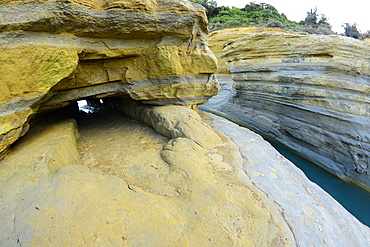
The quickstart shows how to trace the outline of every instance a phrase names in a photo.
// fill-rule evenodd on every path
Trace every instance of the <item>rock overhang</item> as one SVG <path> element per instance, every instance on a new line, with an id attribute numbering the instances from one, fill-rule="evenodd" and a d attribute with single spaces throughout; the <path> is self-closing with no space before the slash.
<path id="1" fill-rule="evenodd" d="M 111 1 L 93 1 L 89 0 L 85 1 L 71 0 L 64 1 L 56 0 L 49 0 L 35 1 L 31 0 L 19 1 L 13 1 L 1 0 L 2 17 L 0 27 L 0 32 L 23 30 L 23 31 L 52 33 L 57 34 L 66 33 L 81 37 L 129 39 L 134 36 L 143 38 L 154 37 L 159 37 L 164 35 L 194 35 L 205 38 L 204 32 L 207 28 L 208 22 L 204 10 L 201 6 L 185 1 L 172 1 L 168 0 L 152 1 L 135 1 L 131 0 Z"/>
<path id="2" fill-rule="evenodd" d="M 204 103 L 211 97 L 219 92 L 219 86 L 213 76 L 217 68 L 216 58 L 208 48 L 205 38 L 207 34 L 207 21 L 203 7 L 186 1 L 161 1 L 79 1 L 0 1 L 0 7 L 3 15 L 0 19 L 0 45 L 2 77 L 0 83 L 3 93 L 0 104 L 1 112 L 1 153 L 5 150 L 28 129 L 28 122 L 35 113 L 65 106 L 74 101 L 90 97 L 119 97 L 133 99 L 149 105 L 164 105 L 173 104 L 190 106 Z"/>

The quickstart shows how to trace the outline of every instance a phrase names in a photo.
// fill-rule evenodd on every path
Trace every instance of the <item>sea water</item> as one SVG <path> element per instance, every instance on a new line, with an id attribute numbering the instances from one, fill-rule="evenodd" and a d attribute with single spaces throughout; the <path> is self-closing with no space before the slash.
<path id="1" fill-rule="evenodd" d="M 305 159 L 291 151 L 275 143 L 271 143 L 274 147 L 277 150 L 286 158 L 296 165 L 297 167 L 301 169 L 310 180 L 318 185 L 328 193 L 335 199 L 355 217 L 364 224 L 370 227 L 370 192 L 352 183 L 344 181 L 313 163 Z"/>

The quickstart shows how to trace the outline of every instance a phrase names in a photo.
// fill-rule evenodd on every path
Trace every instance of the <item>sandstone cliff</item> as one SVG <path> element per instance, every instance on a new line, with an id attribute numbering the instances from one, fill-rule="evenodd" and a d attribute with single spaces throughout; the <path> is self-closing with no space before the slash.
<path id="1" fill-rule="evenodd" d="M 131 113 L 153 126 L 157 133 L 152 128 L 111 110 L 78 118 L 79 131 L 74 120 L 53 121 L 49 114 L 45 116 L 50 121 L 43 121 L 32 128 L 0 163 L 0 221 L 0 241 L 3 246 L 326 246 L 365 246 L 369 241 L 370 229 L 360 223 L 319 187 L 312 183 L 292 164 L 284 158 L 258 135 L 218 117 L 208 114 L 199 115 L 190 109 L 180 106 L 133 106 Z M 111 103 L 117 105 L 117 99 Z M 207 140 L 207 145 L 200 143 Z M 124 110 L 130 112 L 129 107 Z"/>
<path id="2" fill-rule="evenodd" d="M 0 155 L 12 143 L 27 131 L 29 119 L 37 112 L 62 107 L 80 98 L 114 96 L 125 97 L 151 104 L 161 105 L 168 104 L 194 105 L 204 102 L 219 91 L 218 83 L 214 83 L 212 75 L 217 69 L 216 59 L 205 43 L 207 32 L 207 21 L 203 7 L 184 1 L 163 0 L 153 1 L 60 1 L 0 1 L 0 69 L 1 73 L 0 86 L 2 93 L 0 97 L 0 128 L 1 132 Z"/>
<path id="3" fill-rule="evenodd" d="M 213 74 L 216 70 L 216 59 L 206 44 L 207 22 L 203 8 L 187 1 L 174 0 L 125 0 L 118 1 L 74 0 L 8 1 L 0 0 L 0 87 L 3 93 L 0 97 L 0 154 L 12 145 L 0 162 L 0 240 L 2 246 L 321 246 L 365 246 L 369 242 L 370 230 L 359 222 L 325 192 L 307 180 L 304 175 L 259 136 L 230 122 L 208 114 L 199 115 L 194 109 L 219 91 L 219 85 L 213 81 Z M 104 98 L 104 103 L 121 111 L 105 108 L 100 112 L 88 115 L 78 114 L 76 99 Z"/>
<path id="4" fill-rule="evenodd" d="M 224 46 L 229 40 L 234 39 L 240 38 L 251 34 L 262 33 L 280 32 L 281 33 L 290 33 L 288 32 L 274 28 L 268 28 L 252 26 L 248 26 L 244 27 L 240 27 L 228 28 L 220 30 L 215 31 L 209 34 L 208 39 L 209 48 L 210 48 L 217 58 L 218 62 L 218 68 L 216 73 L 219 75 L 223 75 L 230 74 L 225 59 L 222 58 L 223 50 Z"/>
<path id="5" fill-rule="evenodd" d="M 269 33 L 274 32 L 289 33 L 280 29 L 249 26 L 244 27 L 227 28 L 220 30 L 215 31 L 209 34 L 208 41 L 209 47 L 216 57 L 218 62 L 218 68 L 216 72 L 216 77 L 222 89 L 219 94 L 213 97 L 213 104 L 221 104 L 225 100 L 226 100 L 232 89 L 233 82 L 231 74 L 228 69 L 226 61 L 222 56 L 224 46 L 229 40 L 243 37 L 247 35 L 259 33 Z"/>
<path id="6" fill-rule="evenodd" d="M 229 98 L 221 104 L 210 106 L 296 151 L 341 177 L 354 181 L 369 189 L 370 185 L 370 132 L 369 109 L 370 69 L 369 61 L 370 55 L 370 47 L 368 43 L 345 37 L 312 35 L 306 36 L 296 34 L 264 33 L 251 35 L 238 39 L 229 41 L 225 47 L 223 58 L 228 61 L 229 70 L 233 75 L 234 89 Z"/>

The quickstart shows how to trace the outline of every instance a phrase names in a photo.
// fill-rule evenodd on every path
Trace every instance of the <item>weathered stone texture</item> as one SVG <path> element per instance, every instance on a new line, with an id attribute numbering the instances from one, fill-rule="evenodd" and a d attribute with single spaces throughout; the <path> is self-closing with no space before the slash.
<path id="1" fill-rule="evenodd" d="M 213 75 L 217 67 L 215 57 L 206 44 L 207 20 L 203 8 L 188 1 L 172 0 L 119 1 L 97 0 L 60 0 L 22 1 L 0 0 L 0 88 L 5 93 L 0 96 L 0 154 L 13 145 L 0 164 L 0 244 L 6 246 L 295 246 L 321 245 L 350 246 L 365 246 L 369 241 L 369 229 L 360 223 L 318 187 L 309 182 L 302 174 L 259 137 L 230 123 L 210 115 L 205 115 L 216 131 L 207 124 L 193 109 L 219 92 L 219 84 L 215 82 Z M 75 120 L 53 121 L 49 111 L 69 104 L 79 99 L 99 98 L 152 127 L 145 126 L 116 112 L 112 115 L 100 115 L 93 121 L 87 118 L 80 142 Z M 37 113 L 44 117 L 34 120 L 28 133 L 28 123 Z M 61 119 L 63 112 L 54 112 Z M 80 117 L 79 127 L 84 125 Z"/>
<path id="2" fill-rule="evenodd" d="M 224 46 L 229 40 L 234 39 L 240 38 L 251 34 L 262 33 L 269 33 L 273 32 L 274 33 L 278 32 L 283 33 L 289 33 L 289 32 L 274 28 L 269 28 L 250 26 L 240 27 L 228 28 L 215 31 L 209 34 L 208 39 L 209 48 L 210 48 L 217 58 L 218 64 L 217 74 L 223 75 L 230 74 L 225 59 L 222 58 L 223 50 Z"/>
<path id="3" fill-rule="evenodd" d="M 361 224 L 334 199 L 320 187 L 308 180 L 302 171 L 280 154 L 267 142 L 262 137 L 255 133 L 223 118 L 215 116 L 211 114 L 208 114 L 203 118 L 208 119 L 207 123 L 222 135 L 227 136 L 241 155 L 244 160 L 242 163 L 238 163 L 243 170 L 251 180 L 253 184 L 257 187 L 271 200 L 278 204 L 282 211 L 286 222 L 290 227 L 296 242 L 295 246 L 367 246 L 369 239 L 370 228 Z"/>
<path id="4" fill-rule="evenodd" d="M 220 30 L 215 31 L 209 34 L 208 39 L 208 43 L 209 47 L 214 54 L 217 58 L 218 64 L 218 68 L 215 76 L 222 89 L 219 94 L 215 95 L 212 99 L 213 104 L 219 103 L 223 103 L 223 101 L 228 94 L 230 90 L 233 83 L 232 76 L 227 67 L 226 60 L 222 58 L 223 50 L 224 46 L 229 40 L 243 37 L 247 35 L 259 33 L 270 33 L 272 32 L 289 33 L 280 29 L 273 28 L 269 28 L 251 26 L 228 28 Z M 215 96 L 217 100 L 215 102 Z"/>
<path id="5" fill-rule="evenodd" d="M 207 138 L 213 138 L 215 134 L 219 139 L 205 148 L 198 144 L 201 136 L 184 136 L 171 139 L 155 133 L 153 129 L 132 119 L 127 118 L 117 112 L 100 113 L 79 122 L 81 136 L 79 141 L 75 121 L 68 120 L 49 123 L 42 121 L 23 137 L 0 163 L 0 243 L 5 246 L 118 246 L 289 246 L 327 246 L 350 247 L 365 246 L 369 241 L 369 228 L 363 225 L 318 186 L 310 182 L 298 168 L 284 158 L 258 135 L 226 120 L 209 114 L 202 114 L 202 118 L 187 108 L 180 106 L 145 106 L 141 112 L 156 112 L 154 120 L 158 121 L 157 125 L 178 122 L 179 118 L 196 132 L 200 122 L 204 127 L 212 126 L 215 130 L 209 129 Z M 178 132 L 177 125 L 168 125 L 168 132 Z M 138 115 L 145 121 L 151 116 Z"/>
<path id="6" fill-rule="evenodd" d="M 230 41 L 225 47 L 223 56 L 228 62 L 229 70 L 233 74 L 234 90 L 227 101 L 219 105 L 212 105 L 211 107 L 247 125 L 268 137 L 281 143 L 343 178 L 352 180 L 370 189 L 370 100 L 369 96 L 370 84 L 370 45 L 362 41 L 340 36 L 329 36 L 270 33 L 252 35 Z"/>
<path id="7" fill-rule="evenodd" d="M 199 145 L 205 148 L 211 148 L 221 141 L 221 140 L 215 131 L 202 121 L 200 117 L 194 110 L 178 106 L 148 107 L 149 106 L 131 105 L 119 99 L 112 99 L 106 103 L 112 105 L 112 107 L 121 111 L 126 115 L 139 120 L 154 128 L 159 133 L 171 139 L 180 138 L 189 138 Z"/>
<path id="8" fill-rule="evenodd" d="M 71 246 L 115 246 L 120 245 L 139 246 L 295 246 L 295 240 L 278 207 L 248 181 L 247 177 L 240 168 L 243 162 L 237 149 L 230 145 L 226 137 L 220 137 L 194 112 L 184 107 L 173 106 L 179 116 L 190 115 L 204 126 L 208 126 L 211 137 L 217 135 L 218 141 L 205 148 L 198 144 L 200 136 L 178 137 L 170 140 L 156 133 L 149 127 L 116 112 L 112 115 L 101 115 L 93 119 L 88 119 L 84 124 L 79 121 L 81 140 L 77 144 L 82 158 L 77 154 L 75 125 L 68 121 L 51 125 L 43 123 L 43 128 L 29 132 L 4 159 L 0 161 L 0 242 L 5 246 Z M 161 114 L 160 123 L 176 122 L 178 117 L 172 114 L 170 108 L 167 114 Z M 195 132 L 199 124 L 192 121 L 184 121 Z M 155 112 L 167 112 L 168 106 L 155 107 Z M 168 131 L 177 132 L 176 126 L 169 126 Z"/>
<path id="9" fill-rule="evenodd" d="M 207 46 L 206 40 L 207 30 L 207 20 L 203 8 L 188 1 L 170 1 L 166 0 L 150 1 L 57 1 L 0 1 L 0 73 L 0 88 L 3 92 L 0 97 L 1 131 L 0 154 L 27 130 L 27 122 L 37 112 L 62 107 L 80 98 L 115 96 L 130 98 L 150 104 L 161 105 L 169 104 L 192 105 L 204 103 L 220 90 L 212 75 L 217 69 L 216 59 Z"/>

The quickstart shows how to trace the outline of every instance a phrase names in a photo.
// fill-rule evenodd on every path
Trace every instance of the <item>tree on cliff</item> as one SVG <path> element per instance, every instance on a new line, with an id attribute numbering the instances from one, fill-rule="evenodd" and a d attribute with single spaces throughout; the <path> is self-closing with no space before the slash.
<path id="1" fill-rule="evenodd" d="M 331 29 L 331 25 L 329 24 L 328 19 L 324 14 L 319 15 L 317 12 L 317 8 L 313 9 L 311 9 L 309 13 L 308 11 L 305 20 L 300 22 L 300 27 L 301 25 L 300 31 L 301 31 L 313 34 L 334 34 L 334 33 Z"/>
<path id="2" fill-rule="evenodd" d="M 209 19 L 211 29 L 215 29 L 229 27 L 240 26 L 253 25 L 258 26 L 277 27 L 281 27 L 290 26 L 294 23 L 289 20 L 284 14 L 280 14 L 275 7 L 269 4 L 263 3 L 257 3 L 251 2 L 243 8 L 238 8 L 218 7 L 218 14 Z"/>
<path id="3" fill-rule="evenodd" d="M 209 19 L 219 14 L 221 7 L 217 7 L 217 2 L 212 0 L 189 0 L 192 2 L 197 3 L 205 7 L 207 16 Z"/>
<path id="4" fill-rule="evenodd" d="M 345 34 L 347 37 L 351 37 L 357 39 L 361 38 L 362 35 L 361 34 L 358 30 L 357 28 L 357 24 L 355 23 L 353 24 L 346 23 L 342 24 L 342 26 L 345 30 Z"/>
<path id="5" fill-rule="evenodd" d="M 307 33 L 326 34 L 334 34 L 328 21 L 328 18 L 323 14 L 319 15 L 317 12 L 317 8 L 311 10 L 307 13 L 307 17 L 302 21 L 298 23 L 288 19 L 285 14 L 281 13 L 273 6 L 269 4 L 251 2 L 243 8 L 238 8 L 234 7 L 230 8 L 225 6 L 219 7 L 217 6 L 217 2 L 212 0 L 189 0 L 192 2 L 200 4 L 206 8 L 206 12 L 210 23 L 210 30 L 213 30 L 231 27 L 252 25 L 265 27 L 278 28 L 291 31 Z"/>

